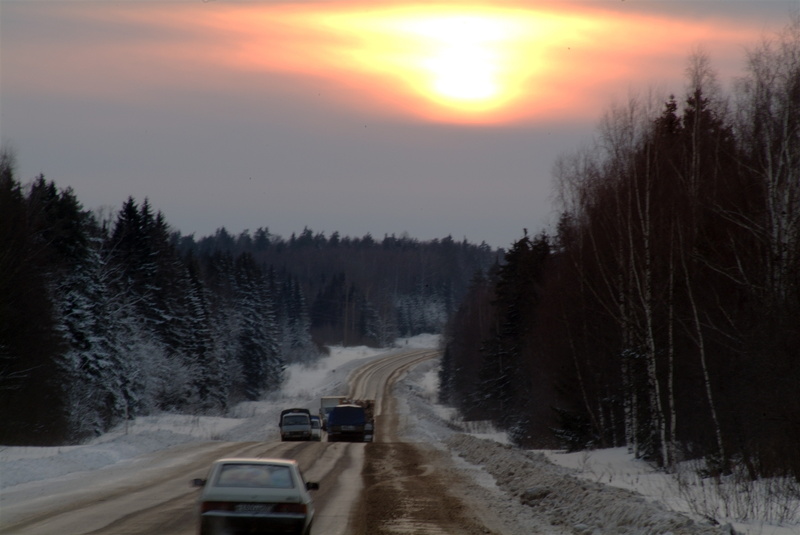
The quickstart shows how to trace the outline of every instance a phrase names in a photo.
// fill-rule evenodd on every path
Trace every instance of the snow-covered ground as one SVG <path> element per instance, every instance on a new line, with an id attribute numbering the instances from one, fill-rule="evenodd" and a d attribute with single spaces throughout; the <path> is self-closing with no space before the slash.
<path id="1" fill-rule="evenodd" d="M 419 366 L 407 376 L 398 391 L 403 393 L 403 408 L 408 438 L 433 443 L 451 452 L 456 465 L 490 495 L 497 496 L 504 515 L 515 516 L 522 523 L 548 506 L 551 519 L 554 513 L 576 533 L 601 533 L 588 526 L 614 522 L 637 522 L 643 514 L 652 519 L 651 528 L 640 533 L 682 533 L 681 525 L 673 511 L 704 523 L 703 513 L 711 513 L 720 523 L 728 523 L 739 533 L 750 535 L 800 535 L 800 502 L 796 500 L 783 503 L 784 515 L 793 521 L 779 525 L 774 508 L 766 509 L 758 505 L 760 498 L 750 487 L 747 496 L 730 496 L 722 503 L 707 482 L 694 479 L 694 470 L 688 470 L 680 479 L 658 471 L 619 448 L 570 454 L 555 451 L 525 452 L 510 447 L 504 435 L 496 432 L 489 426 L 462 422 L 453 410 L 436 403 L 437 378 L 435 362 Z M 320 395 L 345 394 L 348 372 L 366 361 L 391 350 L 333 347 L 330 355 L 309 367 L 298 365 L 291 366 L 283 390 L 263 401 L 240 404 L 226 417 L 203 417 L 168 414 L 138 418 L 86 444 L 51 448 L 31 447 L 0 447 L 0 488 L 53 478 L 76 472 L 101 469 L 150 452 L 193 441 L 222 440 L 278 440 L 277 421 L 280 410 L 288 405 L 315 408 Z M 572 500 L 592 489 L 608 489 L 576 506 L 560 506 L 552 485 L 533 484 L 526 467 L 536 470 L 537 477 L 546 472 L 562 480 L 581 481 L 567 499 Z M 438 338 L 432 334 L 397 341 L 397 348 L 437 348 Z M 725 513 L 750 508 L 753 521 L 736 522 Z"/>
<path id="2" fill-rule="evenodd" d="M 697 467 L 688 463 L 678 478 L 656 469 L 620 448 L 573 453 L 547 450 L 524 451 L 511 447 L 505 435 L 494 431 L 488 423 L 462 422 L 455 410 L 436 404 L 438 383 L 435 363 L 421 365 L 406 378 L 403 390 L 408 412 L 414 415 L 408 428 L 411 439 L 442 444 L 461 462 L 463 470 L 469 472 L 488 489 L 502 492 L 513 499 L 496 502 L 504 515 L 534 522 L 537 515 L 547 517 L 551 523 L 569 526 L 568 532 L 584 535 L 625 534 L 667 534 L 734 533 L 744 535 L 800 535 L 800 501 L 795 483 L 793 499 L 778 499 L 767 482 L 741 489 L 738 494 L 726 486 L 718 493 L 710 482 L 696 477 Z M 733 513 L 747 511 L 751 520 L 737 521 Z M 783 523 L 771 520 L 782 514 L 793 521 Z M 686 519 L 694 520 L 696 525 L 686 526 Z M 715 518 L 716 528 L 708 521 Z M 510 530 L 506 535 L 518 535 Z M 724 501 L 719 494 L 726 493 Z"/>

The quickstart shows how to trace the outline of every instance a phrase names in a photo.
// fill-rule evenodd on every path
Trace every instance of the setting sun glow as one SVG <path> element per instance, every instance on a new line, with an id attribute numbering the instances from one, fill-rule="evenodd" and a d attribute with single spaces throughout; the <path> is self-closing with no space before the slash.
<path id="1" fill-rule="evenodd" d="M 420 63 L 428 72 L 430 89 L 434 94 L 454 102 L 488 102 L 497 98 L 502 91 L 499 68 L 499 52 L 495 46 L 505 38 L 502 25 L 497 21 L 473 17 L 447 17 L 436 19 L 424 20 L 412 25 L 409 29 L 432 42 L 430 53 L 427 58 L 421 58 Z"/>
<path id="2" fill-rule="evenodd" d="M 532 21 L 519 12 L 485 9 L 481 12 L 464 10 L 424 9 L 390 10 L 363 15 L 335 14 L 323 17 L 320 21 L 342 35 L 358 36 L 340 51 L 343 57 L 348 57 L 363 69 L 389 76 L 400 81 L 407 90 L 428 102 L 429 114 L 457 114 L 467 121 L 500 110 L 521 94 L 537 65 L 531 39 Z"/>
<path id="3" fill-rule="evenodd" d="M 534 5 L 509 0 L 501 4 L 313 2 L 307 3 L 230 3 L 182 4 L 168 12 L 140 9 L 127 14 L 128 23 L 179 28 L 185 39 L 168 45 L 146 42 L 118 46 L 108 54 L 180 65 L 182 70 L 168 69 L 170 76 L 196 68 L 206 70 L 211 65 L 238 73 L 252 73 L 254 82 L 267 82 L 272 92 L 290 87 L 356 112 L 440 122 L 494 124 L 543 119 L 559 121 L 594 113 L 614 96 L 629 88 L 633 80 L 656 80 L 665 73 L 681 73 L 684 66 L 675 60 L 675 50 L 686 50 L 709 39 L 721 45 L 745 40 L 734 28 L 715 28 L 700 20 L 696 23 L 626 11 L 606 12 L 587 3 L 545 2 Z M 214 83 L 226 83 L 234 77 L 217 76 Z M 120 91 L 128 91 L 136 84 L 122 84 Z"/>

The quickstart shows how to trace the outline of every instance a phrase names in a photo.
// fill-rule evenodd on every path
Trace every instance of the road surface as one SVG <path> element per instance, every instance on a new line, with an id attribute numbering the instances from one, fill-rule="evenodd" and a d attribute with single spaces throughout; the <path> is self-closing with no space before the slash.
<path id="1" fill-rule="evenodd" d="M 104 469 L 76 473 L 47 481 L 45 488 L 39 482 L 19 485 L 3 490 L 0 514 L 0 533 L 20 535 L 118 535 L 161 534 L 190 535 L 196 531 L 193 509 L 198 490 L 188 484 L 194 478 L 203 477 L 212 460 L 227 456 L 283 457 L 297 459 L 307 479 L 320 482 L 320 490 L 314 493 L 316 513 L 313 535 L 376 535 L 393 533 L 460 534 L 494 533 L 474 518 L 474 508 L 464 506 L 453 491 L 453 481 L 437 471 L 437 458 L 442 455 L 429 445 L 402 442 L 398 434 L 398 413 L 392 387 L 410 368 L 440 355 L 437 351 L 415 349 L 396 352 L 370 361 L 352 372 L 349 379 L 350 397 L 360 399 L 376 399 L 376 440 L 370 444 L 313 442 L 307 443 L 271 442 L 201 442 L 185 444 L 119 463 Z"/>

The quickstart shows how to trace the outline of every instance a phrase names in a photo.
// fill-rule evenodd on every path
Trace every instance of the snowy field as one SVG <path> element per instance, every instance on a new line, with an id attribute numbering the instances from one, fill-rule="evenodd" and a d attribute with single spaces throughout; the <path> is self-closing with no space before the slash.
<path id="1" fill-rule="evenodd" d="M 644 514 L 652 518 L 652 530 L 637 528 L 625 533 L 683 533 L 674 511 L 702 523 L 706 514 L 735 529 L 736 533 L 751 535 L 800 535 L 800 501 L 776 502 L 772 496 L 775 490 L 765 486 L 728 491 L 725 501 L 707 482 L 694 478 L 694 466 L 678 478 L 653 470 L 648 464 L 633 459 L 623 448 L 570 454 L 555 451 L 525 452 L 509 447 L 504 435 L 493 431 L 490 426 L 463 422 L 452 409 L 436 404 L 437 377 L 435 362 L 420 366 L 407 376 L 397 391 L 403 395 L 402 409 L 409 439 L 430 442 L 450 451 L 457 465 L 488 493 L 495 495 L 504 515 L 515 515 L 523 525 L 526 517 L 541 513 L 543 504 L 551 503 L 550 515 L 557 510 L 573 533 L 582 533 L 581 527 L 586 525 L 586 535 L 603 533 L 587 526 L 601 525 L 613 515 L 632 517 L 630 522 L 639 522 Z M 346 394 L 348 373 L 364 362 L 393 349 L 339 348 L 333 347 L 330 355 L 309 367 L 298 365 L 290 366 L 283 390 L 263 401 L 244 403 L 236 407 L 228 417 L 204 417 L 169 414 L 141 417 L 83 445 L 45 448 L 37 447 L 0 447 L 0 489 L 24 483 L 54 478 L 78 472 L 102 469 L 150 452 L 189 442 L 214 440 L 237 441 L 279 440 L 276 422 L 280 411 L 287 406 L 303 406 L 316 410 L 319 396 Z M 543 468 L 562 480 L 581 481 L 579 495 L 589 486 L 607 489 L 598 500 L 560 509 L 552 496 L 538 495 L 537 487 L 524 479 L 524 466 Z M 436 348 L 438 336 L 425 335 L 397 341 L 396 348 Z M 751 519 L 746 522 L 734 521 L 732 515 L 744 512 Z M 729 528 L 717 529 L 716 533 L 731 532 Z"/>

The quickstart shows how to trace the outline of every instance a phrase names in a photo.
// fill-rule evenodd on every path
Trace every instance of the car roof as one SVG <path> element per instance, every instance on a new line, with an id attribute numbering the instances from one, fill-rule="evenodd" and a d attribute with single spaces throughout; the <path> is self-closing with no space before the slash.
<path id="1" fill-rule="evenodd" d="M 216 464 L 267 464 L 289 466 L 297 466 L 297 461 L 293 459 L 271 458 L 221 458 L 213 462 Z"/>

